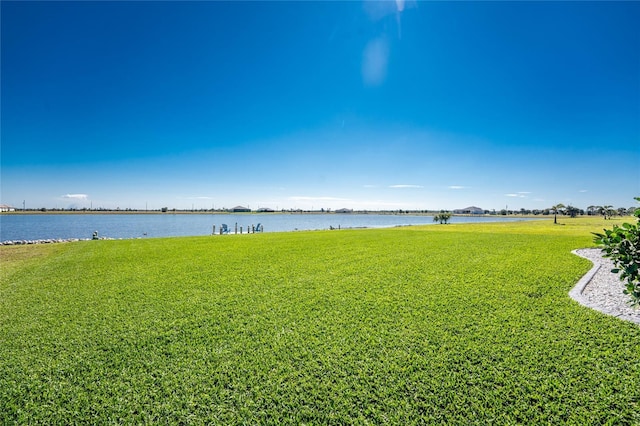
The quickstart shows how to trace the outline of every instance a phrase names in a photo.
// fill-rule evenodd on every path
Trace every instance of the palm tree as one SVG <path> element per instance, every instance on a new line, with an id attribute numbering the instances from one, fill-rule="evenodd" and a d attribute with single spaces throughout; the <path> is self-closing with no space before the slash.
<path id="1" fill-rule="evenodd" d="M 439 214 L 435 215 L 433 219 L 434 222 L 438 222 L 441 224 L 447 224 L 451 217 L 451 213 L 444 211 Z"/>
<path id="2" fill-rule="evenodd" d="M 562 203 L 560 203 L 558 204 L 553 206 L 549 209 L 554 213 L 554 224 L 557 224 L 557 216 L 558 212 L 562 212 L 565 207 Z"/>

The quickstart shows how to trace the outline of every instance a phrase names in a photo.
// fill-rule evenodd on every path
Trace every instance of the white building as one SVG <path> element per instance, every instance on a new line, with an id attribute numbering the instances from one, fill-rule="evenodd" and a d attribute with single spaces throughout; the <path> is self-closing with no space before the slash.
<path id="1" fill-rule="evenodd" d="M 478 207 L 474 206 L 469 206 L 471 207 L 466 207 L 468 208 L 454 210 L 454 214 L 484 214 L 484 210 Z"/>

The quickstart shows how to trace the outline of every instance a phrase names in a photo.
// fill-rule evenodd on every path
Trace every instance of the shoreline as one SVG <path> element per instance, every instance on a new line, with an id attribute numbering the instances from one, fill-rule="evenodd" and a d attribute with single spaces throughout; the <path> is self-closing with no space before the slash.
<path id="1" fill-rule="evenodd" d="M 120 238 L 112 237 L 84 238 L 56 238 L 34 239 L 24 239 L 0 241 L 0 246 L 30 245 L 45 244 L 70 243 L 84 241 L 96 241 L 100 240 L 111 241 L 118 241 L 144 239 L 171 238 L 189 238 L 212 237 L 228 235 L 241 235 L 262 234 L 264 231 L 258 232 L 235 232 L 215 233 L 204 235 L 176 236 L 157 236 L 147 237 L 149 236 L 125 237 Z M 298 229 L 283 231 L 272 231 L 268 233 L 311 232 L 334 231 L 347 230 L 380 229 L 375 227 L 360 226 L 344 227 L 339 226 L 325 229 Z M 382 228 L 394 228 L 416 226 L 423 226 L 421 225 L 394 225 Z"/>
<path id="2" fill-rule="evenodd" d="M 15 240 L 0 241 L 0 246 L 30 245 L 44 244 L 48 244 L 69 243 L 83 241 L 111 240 L 117 240 L 117 238 L 103 237 L 99 237 L 97 238 L 55 238 L 47 239 Z M 140 237 L 134 238 L 122 238 L 119 240 L 132 239 L 139 239 Z"/>
<path id="3" fill-rule="evenodd" d="M 222 225 L 229 224 L 227 233 L 251 233 L 259 227 L 265 232 L 316 231 L 338 229 L 388 228 L 397 227 L 434 225 L 433 215 L 391 214 L 301 213 L 275 213 L 207 214 L 197 213 L 175 214 L 171 213 L 146 215 L 121 213 L 108 215 L 75 212 L 70 214 L 62 213 L 49 215 L 44 213 L 34 214 L 22 213 L 9 215 L 0 220 L 4 232 L 0 235 L 0 245 L 14 245 L 57 242 L 64 240 L 90 239 L 94 230 L 103 236 L 113 239 L 127 239 L 144 238 L 219 235 Z M 451 224 L 473 222 L 501 222 L 545 220 L 541 218 L 495 216 L 475 217 L 457 216 L 451 219 Z"/>

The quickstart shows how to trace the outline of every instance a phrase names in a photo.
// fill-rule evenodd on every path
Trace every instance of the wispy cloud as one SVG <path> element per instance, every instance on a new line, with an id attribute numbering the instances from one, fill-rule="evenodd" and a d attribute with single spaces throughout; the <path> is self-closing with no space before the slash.
<path id="1" fill-rule="evenodd" d="M 583 190 L 579 190 L 578 192 L 583 193 L 585 193 L 589 191 L 584 189 Z"/>
<path id="2" fill-rule="evenodd" d="M 81 200 L 85 200 L 88 199 L 88 195 L 86 194 L 65 194 L 67 195 L 63 195 L 62 198 L 69 199 Z"/>
<path id="3" fill-rule="evenodd" d="M 424 187 L 420 185 L 406 184 L 397 184 L 395 185 L 390 185 L 389 188 L 422 188 Z"/>
<path id="4" fill-rule="evenodd" d="M 457 185 L 452 185 L 447 187 L 449 188 L 447 189 L 457 190 L 468 189 L 469 187 Z"/>
<path id="5" fill-rule="evenodd" d="M 521 198 L 527 198 L 530 193 L 531 195 L 531 192 L 527 191 L 518 191 L 520 192 L 513 193 L 503 194 L 508 197 Z"/>

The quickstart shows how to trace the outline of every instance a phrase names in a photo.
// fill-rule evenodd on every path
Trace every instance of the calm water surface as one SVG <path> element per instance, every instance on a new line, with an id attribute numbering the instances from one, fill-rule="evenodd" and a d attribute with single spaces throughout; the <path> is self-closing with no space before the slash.
<path id="1" fill-rule="evenodd" d="M 0 241 L 48 239 L 91 238 L 94 231 L 98 231 L 99 237 L 120 238 L 169 237 L 176 236 L 202 236 L 212 234 L 214 224 L 218 234 L 221 224 L 227 224 L 233 234 L 237 223 L 238 229 L 246 233 L 248 227 L 261 224 L 266 232 L 276 232 L 302 230 L 320 230 L 334 228 L 372 228 L 427 224 L 433 224 L 433 216 L 405 215 L 356 214 L 175 214 L 40 214 L 0 215 Z M 473 222 L 490 222 L 512 220 L 524 220 L 502 217 L 453 217 L 450 223 Z"/>

